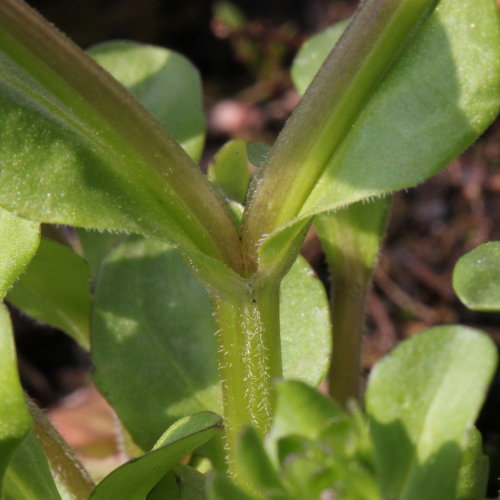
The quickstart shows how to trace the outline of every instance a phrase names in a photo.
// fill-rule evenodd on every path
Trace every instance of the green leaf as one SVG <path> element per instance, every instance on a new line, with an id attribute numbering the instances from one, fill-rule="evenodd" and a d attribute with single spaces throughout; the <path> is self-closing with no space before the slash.
<path id="1" fill-rule="evenodd" d="M 366 411 L 370 419 L 370 425 L 382 496 L 404 500 L 445 500 L 454 499 L 457 477 L 466 444 L 466 431 L 473 425 L 483 401 L 497 362 L 496 348 L 488 337 L 473 329 L 457 326 L 433 328 L 403 343 L 386 358 L 377 364 L 371 375 L 366 395 Z"/>
<path id="2" fill-rule="evenodd" d="M 96 488 L 89 499 L 94 500 L 108 500 L 112 498 L 125 498 L 129 500 L 143 500 L 146 496 L 170 469 L 182 458 L 210 439 L 222 428 L 222 418 L 210 412 L 202 412 L 184 418 L 172 425 L 164 434 L 152 450 L 138 458 L 121 466 L 103 479 Z"/>
<path id="3" fill-rule="evenodd" d="M 218 474 L 213 474 L 208 483 L 208 496 L 209 500 L 227 500 L 231 499 L 246 500 L 262 500 L 262 496 L 257 496 L 251 495 L 244 491 L 234 484 L 225 476 Z"/>
<path id="4" fill-rule="evenodd" d="M 89 335 L 89 328 L 91 301 L 88 266 L 84 260 L 67 247 L 54 241 L 42 238 L 39 249 L 30 264 L 27 270 L 15 284 L 8 293 L 7 300 L 32 317 L 62 330 L 67 333 L 77 342 L 87 349 L 90 348 Z"/>
<path id="5" fill-rule="evenodd" d="M 37 250 L 40 239 L 40 233 L 39 224 L 17 217 L 10 213 L 0 208 L 0 299 L 4 298 L 9 288 L 24 270 Z"/>
<path id="6" fill-rule="evenodd" d="M 244 480 L 248 482 L 251 491 L 255 491 L 260 493 L 264 496 L 273 496 L 284 492 L 284 487 L 263 445 L 262 438 L 254 427 L 248 426 L 242 430 L 237 447 L 237 458 L 239 466 L 245 470 Z"/>
<path id="7" fill-rule="evenodd" d="M 46 457 L 42 448 L 34 433 L 30 432 L 21 444 L 16 450 L 8 467 L 5 477 L 2 500 L 62 500 L 59 494 L 51 474 Z"/>
<path id="8" fill-rule="evenodd" d="M 272 148 L 271 146 L 265 143 L 259 142 L 251 142 L 247 144 L 247 153 L 248 159 L 254 166 L 259 168 L 263 166 L 267 157 L 267 156 Z"/>
<path id="9" fill-rule="evenodd" d="M 475 249 L 460 258 L 455 267 L 453 274 L 453 288 L 460 299 L 469 309 L 481 311 L 500 311 L 500 242 L 489 242 L 479 246 Z"/>
<path id="10" fill-rule="evenodd" d="M 348 24 L 349 19 L 338 22 L 308 39 L 301 47 L 294 59 L 291 70 L 291 74 L 294 85 L 300 94 L 304 94 L 311 82 L 330 52 L 341 36 Z"/>
<path id="11" fill-rule="evenodd" d="M 482 500 L 485 498 L 488 479 L 489 465 L 489 459 L 483 454 L 482 445 L 482 438 L 480 432 L 474 427 L 467 431 L 465 450 L 459 472 L 455 500 Z"/>
<path id="12" fill-rule="evenodd" d="M 218 186 L 219 186 L 226 195 L 240 203 L 244 204 L 250 176 L 248 167 L 247 150 L 247 145 L 246 141 L 237 139 L 227 143 L 218 151 L 208 169 L 208 178 Z"/>
<path id="13" fill-rule="evenodd" d="M 87 500 L 95 485 L 85 468 L 77 458 L 72 450 L 45 415 L 28 397 L 26 401 L 33 420 L 33 431 L 43 449 L 57 489 L 63 500 Z"/>
<path id="14" fill-rule="evenodd" d="M 172 469 L 155 487 L 147 496 L 147 500 L 206 500 L 205 483 L 205 476 L 193 468 L 185 465 L 181 463 Z"/>
<path id="15" fill-rule="evenodd" d="M 235 225 L 224 203 L 194 163 L 161 125 L 120 85 L 88 56 L 23 3 L 12 0 L 0 2 L 0 156 L 2 163 L 0 174 L 0 206 L 31 220 L 140 233 L 170 240 L 195 256 L 199 252 L 238 268 L 238 254 L 233 251 L 240 246 Z"/>
<path id="16" fill-rule="evenodd" d="M 309 219 L 312 215 L 339 208 L 357 201 L 378 196 L 421 183 L 442 168 L 476 139 L 497 114 L 500 101 L 500 66 L 498 62 L 500 47 L 500 30 L 494 3 L 489 0 L 441 0 L 438 7 L 419 29 L 415 36 L 380 80 L 339 145 L 328 159 L 323 172 L 295 218 L 289 217 L 279 223 L 283 228 L 262 226 L 260 210 L 254 210 L 255 225 L 247 229 L 249 245 L 256 245 L 258 252 L 257 260 L 259 269 L 276 268 L 283 255 L 287 255 L 292 242 L 303 225 L 302 219 Z M 281 188 L 283 200 L 293 198 L 280 177 L 269 183 L 268 191 L 277 193 Z M 292 139 L 287 135 L 287 155 L 293 155 Z M 296 134 L 304 133 L 303 124 L 297 123 Z M 250 225 L 251 213 L 247 222 L 243 221 L 243 227 Z M 268 163 L 274 158 L 271 152 Z M 317 159 L 312 151 L 312 161 Z M 276 202 L 269 210 L 276 209 Z M 302 145 L 296 141 L 295 147 Z"/>
<path id="17" fill-rule="evenodd" d="M 82 256 L 87 262 L 91 276 L 95 277 L 98 273 L 101 263 L 112 247 L 116 245 L 119 241 L 125 237 L 123 234 L 111 232 L 106 232 L 91 230 L 80 228 L 75 228 L 76 233 L 80 244 Z"/>
<path id="18" fill-rule="evenodd" d="M 276 384 L 276 410 L 269 439 L 276 442 L 283 437 L 290 435 L 300 435 L 312 440 L 318 439 L 326 427 L 340 424 L 348 419 L 346 412 L 332 399 L 319 393 L 313 388 L 300 381 L 283 381 Z"/>
<path id="19" fill-rule="evenodd" d="M 4 474 L 14 452 L 31 428 L 32 422 L 25 404 L 18 373 L 12 327 L 8 311 L 4 304 L 0 304 L 0 424 L 0 492 Z"/>
<path id="20" fill-rule="evenodd" d="M 205 410 L 221 412 L 221 394 L 217 369 L 217 351 L 211 305 L 207 293 L 190 273 L 176 250 L 162 242 L 134 237 L 129 237 L 110 252 L 104 263 L 97 284 L 92 323 L 93 360 L 95 365 L 95 380 L 100 390 L 110 401 L 136 442 L 144 448 L 150 447 L 155 437 L 168 425 L 185 414 Z M 301 257 L 282 284 L 281 322 L 283 326 L 282 345 L 285 375 L 318 384 L 325 374 L 330 350 L 330 325 L 327 299 L 322 285 Z M 140 377 L 130 377 L 130 366 L 140 367 Z"/>
<path id="21" fill-rule="evenodd" d="M 187 58 L 172 50 L 128 41 L 114 41 L 101 44 L 90 49 L 89 54 L 107 71 L 131 92 L 139 101 L 167 130 L 172 136 L 196 162 L 200 159 L 204 143 L 205 123 L 202 98 L 201 83 L 198 71 Z"/>

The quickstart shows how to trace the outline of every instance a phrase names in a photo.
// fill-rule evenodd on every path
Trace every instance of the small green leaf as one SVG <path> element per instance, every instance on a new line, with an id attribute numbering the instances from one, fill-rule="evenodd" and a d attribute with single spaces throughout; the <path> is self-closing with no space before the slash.
<path id="1" fill-rule="evenodd" d="M 295 381 L 284 381 L 276 384 L 276 410 L 270 435 L 271 440 L 275 441 L 288 435 L 300 435 L 312 440 L 317 440 L 327 426 L 336 425 L 348 419 L 347 414 L 335 401 L 319 393 L 313 388 L 301 382 Z"/>
<path id="2" fill-rule="evenodd" d="M 181 463 L 172 469 L 155 487 L 147 496 L 147 500 L 206 500 L 205 483 L 205 476 L 193 468 L 185 465 Z"/>
<path id="3" fill-rule="evenodd" d="M 460 258 L 455 267 L 453 274 L 453 287 L 460 299 L 469 309 L 481 311 L 500 311 L 500 242 L 489 242 L 479 246 L 475 249 Z"/>
<path id="4" fill-rule="evenodd" d="M 0 208 L 0 299 L 4 298 L 9 288 L 24 270 L 37 250 L 40 239 L 40 233 L 39 224 L 17 217 L 10 213 Z"/>
<path id="5" fill-rule="evenodd" d="M 91 500 L 109 500 L 113 498 L 125 498 L 129 500 L 143 500 L 146 496 L 170 469 L 182 458 L 210 439 L 221 429 L 222 419 L 218 415 L 208 412 L 202 412 L 184 418 L 172 425 L 164 434 L 152 450 L 138 458 L 121 466 L 103 479 L 96 488 L 90 497 Z"/>
<path id="6" fill-rule="evenodd" d="M 233 483 L 226 477 L 220 474 L 213 474 L 208 483 L 208 499 L 211 500 L 259 500 L 263 500 L 263 496 L 257 496 L 251 495 L 241 489 Z"/>
<path id="7" fill-rule="evenodd" d="M 332 49 L 339 39 L 348 24 L 349 19 L 338 22 L 326 29 L 310 38 L 302 45 L 295 58 L 291 70 L 291 74 L 293 82 L 298 91 L 301 95 L 305 92 L 323 63 Z"/>
<path id="8" fill-rule="evenodd" d="M 173 137 L 196 162 L 200 159 L 204 142 L 205 122 L 199 73 L 189 60 L 177 52 L 163 48 L 126 41 L 112 41 L 90 48 L 89 53 L 98 63 L 132 93 L 141 103 L 167 130 Z"/>
<path id="9" fill-rule="evenodd" d="M 263 166 L 267 157 L 267 156 L 272 148 L 271 146 L 265 143 L 259 142 L 251 142 L 247 144 L 247 153 L 248 159 L 252 165 L 259 168 Z"/>
<path id="10" fill-rule="evenodd" d="M 75 228 L 75 230 L 79 240 L 82 256 L 87 262 L 91 276 L 94 277 L 98 274 L 99 269 L 102 262 L 113 246 L 126 236 L 123 234 L 111 232 L 102 232 L 93 230 L 89 230 L 81 228 Z"/>
<path id="11" fill-rule="evenodd" d="M 466 439 L 465 450 L 459 472 L 455 500 L 482 500 L 485 498 L 488 479 L 489 465 L 489 459 L 483 454 L 481 433 L 474 427 L 468 431 Z"/>
<path id="12" fill-rule="evenodd" d="M 15 452 L 10 463 L 5 476 L 2 500 L 61 500 L 50 470 L 48 464 L 44 451 L 34 433 L 30 432 Z"/>
<path id="13" fill-rule="evenodd" d="M 405 500 L 450 500 L 454 498 L 457 478 L 466 443 L 466 432 L 473 425 L 483 401 L 497 361 L 496 348 L 488 337 L 473 329 L 457 326 L 433 328 L 403 343 L 386 358 L 377 364 L 371 375 L 366 395 L 366 411 L 369 417 L 381 492 L 383 496 Z"/>
<path id="14" fill-rule="evenodd" d="M 77 342 L 87 349 L 90 349 L 89 334 L 89 328 L 91 299 L 89 285 L 89 273 L 87 263 L 69 248 L 54 241 L 42 238 L 38 251 L 25 272 L 8 293 L 7 300 L 32 317 L 62 330 L 67 333 Z"/>
<path id="15" fill-rule="evenodd" d="M 211 305 L 207 293 L 193 277 L 176 250 L 162 242 L 130 236 L 112 250 L 104 262 L 97 283 L 92 322 L 92 341 L 96 383 L 101 391 L 110 401 L 136 442 L 144 448 L 149 448 L 160 431 L 184 414 L 205 410 L 221 412 L 221 393 L 217 368 L 217 351 Z M 283 281 L 281 301 L 282 343 L 284 371 L 287 377 L 298 378 L 317 385 L 325 375 L 330 349 L 330 324 L 327 298 L 323 287 L 306 262 L 301 257 Z M 130 378 L 130 366 L 141 366 L 140 376 Z"/>
<path id="16" fill-rule="evenodd" d="M 244 204 L 250 176 L 248 167 L 247 150 L 247 143 L 243 140 L 236 139 L 226 143 L 219 151 L 210 165 L 207 174 L 209 179 L 221 188 L 226 195 L 241 204 Z"/>
<path id="17" fill-rule="evenodd" d="M 4 304 L 0 304 L 0 431 L 0 492 L 1 490 L 3 477 L 13 454 L 31 428 L 32 422 L 25 404 L 18 373 L 12 327 L 8 311 Z"/>
<path id="18" fill-rule="evenodd" d="M 284 487 L 263 445 L 262 438 L 254 427 L 248 426 L 241 431 L 237 447 L 237 458 L 239 465 L 245 472 L 244 481 L 248 483 L 252 491 L 260 492 L 264 496 L 273 496 L 284 492 Z"/>

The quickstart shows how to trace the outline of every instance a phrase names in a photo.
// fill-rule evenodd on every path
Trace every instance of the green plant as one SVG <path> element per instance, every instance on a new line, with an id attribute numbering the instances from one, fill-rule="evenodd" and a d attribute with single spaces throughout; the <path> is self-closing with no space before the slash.
<path id="1" fill-rule="evenodd" d="M 390 193 L 419 183 L 439 170 L 476 139 L 497 114 L 500 100 L 499 24 L 492 0 L 369 0 L 364 3 L 310 85 L 272 148 L 249 148 L 248 156 L 260 172 L 250 181 L 245 143 L 236 140 L 220 150 L 209 173 L 213 186 L 196 166 L 203 144 L 204 124 L 197 73 L 182 56 L 163 49 L 123 42 L 107 43 L 89 51 L 95 62 L 18 0 L 4 0 L 0 6 L 0 239 L 3 249 L 0 265 L 0 294 L 33 316 L 60 327 L 92 352 L 96 383 L 115 408 L 123 425 L 144 454 L 110 474 L 96 487 L 36 406 L 24 402 L 17 376 L 8 313 L 2 308 L 1 329 L 0 469 L 4 498 L 123 498 L 302 499 L 333 498 L 484 498 L 485 463 L 477 434 L 471 430 L 496 362 L 492 342 L 476 332 L 458 326 L 432 330 L 404 344 L 374 370 L 365 399 L 365 414 L 349 404 L 359 399 L 359 351 L 365 298 L 387 218 Z M 334 276 L 332 361 L 329 310 L 324 289 L 298 252 L 314 220 Z M 81 257 L 69 248 L 39 237 L 39 223 L 75 225 Z M 316 68 L 305 47 L 294 67 L 299 90 L 304 91 Z M 344 26 L 336 27 L 311 43 L 315 52 L 331 46 Z M 303 384 L 317 385 L 329 368 L 330 390 L 337 404 Z M 199 456 L 210 458 L 212 471 L 207 485 L 197 466 Z M 175 464 L 192 452 L 190 465 Z M 111 236 L 81 229 L 113 230 Z M 92 298 L 87 284 L 90 277 L 96 282 Z M 283 377 L 303 381 L 272 384 Z M 129 89 L 128 93 L 101 66 Z"/>

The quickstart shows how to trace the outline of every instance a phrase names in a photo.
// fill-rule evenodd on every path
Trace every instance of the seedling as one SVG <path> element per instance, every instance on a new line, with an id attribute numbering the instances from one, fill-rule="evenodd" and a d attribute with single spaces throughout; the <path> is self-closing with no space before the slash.
<path id="1" fill-rule="evenodd" d="M 224 146 L 210 171 L 211 184 L 196 165 L 203 146 L 204 124 L 197 73 L 186 59 L 170 50 L 124 42 L 105 43 L 85 54 L 22 2 L 4 0 L 0 6 L 0 238 L 4 252 L 0 261 L 0 294 L 33 316 L 63 329 L 92 353 L 96 384 L 115 409 L 124 427 L 143 454 L 108 475 L 96 486 L 43 416 L 31 403 L 26 406 L 19 386 L 7 309 L 1 312 L 3 380 L 0 391 L 0 471 L 5 499 L 19 499 L 30 489 L 33 498 L 151 499 L 158 498 L 265 499 L 370 498 L 483 499 L 485 467 L 477 434 L 471 430 L 496 363 L 494 345 L 476 331 L 456 326 L 432 330 L 402 345 L 373 371 L 362 412 L 359 391 L 359 355 L 365 299 L 386 223 L 390 193 L 423 182 L 471 144 L 497 115 L 500 98 L 500 28 L 492 0 L 369 0 L 364 2 L 310 84 L 321 47 L 332 44 L 345 26 L 335 27 L 302 51 L 293 68 L 303 98 L 262 163 L 249 154 L 259 171 L 250 182 L 245 145 L 237 141 Z M 299 252 L 308 228 L 315 223 L 334 277 L 332 300 L 333 352 L 327 295 Z M 74 225 L 80 241 L 73 249 L 39 237 L 39 223 Z M 317 385 L 328 371 L 333 402 L 304 384 Z M 210 459 L 208 482 L 200 471 L 199 456 Z M 189 465 L 175 464 L 191 453 Z M 90 277 L 95 284 L 92 296 L 87 284 Z M 112 231 L 111 236 L 87 229 Z"/>

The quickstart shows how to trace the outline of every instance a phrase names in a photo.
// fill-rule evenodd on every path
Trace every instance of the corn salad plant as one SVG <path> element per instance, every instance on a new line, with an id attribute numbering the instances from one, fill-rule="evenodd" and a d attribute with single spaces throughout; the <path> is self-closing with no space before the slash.
<path id="1" fill-rule="evenodd" d="M 129 443 L 130 460 L 96 484 L 39 409 L 22 393 L 17 372 L 9 313 L 3 304 L 0 313 L 0 482 L 3 499 L 209 499 L 213 500 L 314 499 L 484 499 L 487 465 L 474 424 L 497 361 L 493 343 L 479 332 L 459 325 L 434 328 L 402 344 L 373 370 L 364 397 L 360 393 L 360 347 L 366 295 L 388 217 L 391 193 L 423 182 L 469 146 L 495 118 L 500 104 L 500 28 L 493 0 L 365 0 L 349 23 L 338 24 L 305 44 L 291 71 L 302 99 L 271 148 L 235 140 L 225 145 L 215 157 L 206 177 L 197 166 L 203 147 L 205 126 L 198 73 L 183 56 L 166 49 L 127 42 L 107 42 L 84 53 L 20 0 L 2 0 L 0 8 L 0 295 L 31 316 L 60 328 L 91 352 L 96 385 L 115 409 Z M 315 224 L 333 276 L 330 305 L 325 290 L 299 252 L 311 224 Z M 40 236 L 40 223 L 73 226 L 78 237 L 65 245 Z M 321 395 L 314 389 L 327 375 L 330 396 Z"/>

